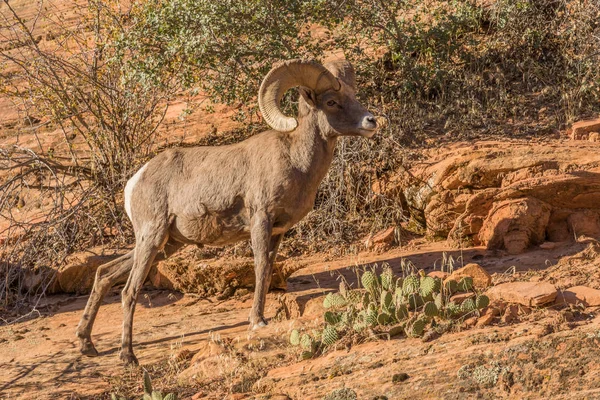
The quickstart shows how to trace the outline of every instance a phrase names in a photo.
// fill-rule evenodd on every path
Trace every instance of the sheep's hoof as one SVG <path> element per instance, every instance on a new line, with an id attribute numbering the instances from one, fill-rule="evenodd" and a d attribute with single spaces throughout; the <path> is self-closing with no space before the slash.
<path id="1" fill-rule="evenodd" d="M 88 339 L 82 339 L 81 342 L 80 352 L 84 355 L 90 357 L 94 357 L 98 356 L 98 352 L 92 342 Z"/>
<path id="2" fill-rule="evenodd" d="M 256 330 L 264 327 L 267 326 L 267 323 L 265 319 L 261 317 L 257 319 L 257 322 L 251 324 L 251 328 L 252 330 Z"/>
<path id="3" fill-rule="evenodd" d="M 137 359 L 135 355 L 132 353 L 121 351 L 119 357 L 123 362 L 125 366 L 133 365 L 137 365 L 139 364 Z"/>

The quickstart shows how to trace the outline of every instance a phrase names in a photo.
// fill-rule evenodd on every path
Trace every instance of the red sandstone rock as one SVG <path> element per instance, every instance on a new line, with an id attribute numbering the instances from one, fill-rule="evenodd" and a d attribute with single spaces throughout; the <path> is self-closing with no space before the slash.
<path id="1" fill-rule="evenodd" d="M 589 134 L 592 132 L 596 132 L 600 131 L 600 119 L 595 119 L 593 120 L 581 121 L 574 124 L 571 129 L 571 139 L 576 140 L 588 140 Z"/>
<path id="2" fill-rule="evenodd" d="M 480 289 L 484 289 L 490 286 L 492 280 L 490 274 L 482 267 L 478 264 L 474 263 L 470 263 L 459 269 L 454 271 L 451 275 L 447 277 L 445 281 L 450 280 L 454 280 L 458 281 L 462 278 L 466 276 L 473 278 L 473 283 L 476 288 Z"/>
<path id="3" fill-rule="evenodd" d="M 501 201 L 494 204 L 479 233 L 479 237 L 482 243 L 486 245 L 488 249 L 505 249 L 511 254 L 520 254 L 533 244 L 538 244 L 544 241 L 546 227 L 549 221 L 551 208 L 547 203 L 532 197 Z"/>
<path id="4" fill-rule="evenodd" d="M 511 303 L 518 303 L 528 307 L 539 306 L 553 302 L 557 296 L 557 292 L 555 288 L 552 284 L 545 282 L 510 282 L 491 287 L 486 293 L 491 300 L 502 300 Z"/>
<path id="5" fill-rule="evenodd" d="M 600 290 L 595 289 L 585 286 L 575 286 L 563 291 L 559 291 L 556 299 L 556 303 L 581 304 L 587 307 L 593 307 L 600 306 Z"/>

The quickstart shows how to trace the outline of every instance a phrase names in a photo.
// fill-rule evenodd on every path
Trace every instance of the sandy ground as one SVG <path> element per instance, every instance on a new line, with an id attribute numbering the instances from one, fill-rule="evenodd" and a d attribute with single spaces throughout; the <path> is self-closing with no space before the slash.
<path id="1" fill-rule="evenodd" d="M 268 363 L 266 375 L 252 385 L 241 398 L 253 398 L 256 392 L 283 393 L 294 399 L 319 399 L 333 389 L 347 386 L 356 391 L 361 399 L 385 395 L 388 399 L 405 398 L 600 398 L 600 369 L 597 360 L 600 353 L 600 321 L 593 312 L 574 317 L 552 308 L 536 310 L 515 324 L 478 328 L 447 334 L 427 344 L 418 339 L 404 339 L 370 342 L 333 352 L 313 360 L 298 362 L 285 340 L 293 327 L 314 323 L 319 315 L 309 315 L 297 320 L 272 321 L 267 328 L 254 332 L 248 331 L 246 322 L 252 298 L 252 292 L 220 302 L 215 298 L 200 298 L 168 291 L 148 290 L 141 294 L 135 317 L 134 339 L 136 352 L 142 366 L 148 366 L 168 360 L 185 349 L 195 352 L 212 341 L 226 339 L 247 352 L 247 359 L 261 359 Z M 122 315 L 118 287 L 109 293 L 98 316 L 93 338 L 101 355 L 95 359 L 79 355 L 74 332 L 88 296 L 54 296 L 47 299 L 50 311 L 35 319 L 0 328 L 0 399 L 103 398 L 127 370 L 119 363 L 118 354 Z M 415 245 L 411 250 L 396 249 L 380 254 L 363 254 L 331 262 L 317 262 L 297 272 L 289 279 L 286 295 L 299 297 L 320 294 L 336 287 L 340 273 L 352 281 L 356 264 L 387 261 L 399 274 L 403 258 L 428 271 L 440 263 L 444 252 L 465 263 L 476 260 L 500 281 L 515 270 L 526 271 L 532 277 L 552 267 L 562 258 L 578 253 L 587 245 L 580 243 L 565 245 L 554 250 L 535 250 L 519 256 L 493 254 L 478 247 L 460 251 L 446 248 L 444 243 Z M 510 382 L 502 382 L 486 387 L 469 378 L 459 379 L 456 374 L 462 366 L 471 364 L 485 367 L 497 362 L 513 374 Z M 207 399 L 225 398 L 230 392 L 241 391 L 234 372 L 228 378 L 232 383 L 229 389 L 211 389 L 200 381 L 186 384 L 183 398 L 188 398 L 197 390 Z M 267 317 L 274 318 L 282 292 L 269 293 Z M 393 383 L 393 374 L 406 372 L 410 379 L 401 383 Z M 247 345 L 258 341 L 269 345 L 254 347 Z"/>

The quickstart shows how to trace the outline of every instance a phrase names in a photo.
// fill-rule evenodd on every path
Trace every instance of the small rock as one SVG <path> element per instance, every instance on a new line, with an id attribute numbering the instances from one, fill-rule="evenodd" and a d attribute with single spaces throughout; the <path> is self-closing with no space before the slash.
<path id="1" fill-rule="evenodd" d="M 393 383 L 400 383 L 406 381 L 408 378 L 409 380 L 409 375 L 406 373 L 399 373 L 393 375 L 392 380 Z"/>
<path id="2" fill-rule="evenodd" d="M 504 313 L 501 318 L 501 322 L 505 324 L 509 324 L 513 322 L 518 320 L 518 306 L 514 305 L 508 305 L 505 310 Z"/>
<path id="3" fill-rule="evenodd" d="M 455 271 L 445 280 L 454 280 L 458 281 L 462 278 L 466 276 L 472 277 L 474 286 L 479 289 L 484 289 L 490 286 L 492 279 L 489 273 L 482 267 L 478 264 L 474 263 L 470 263 L 461 268 Z"/>
<path id="4" fill-rule="evenodd" d="M 364 244 L 366 248 L 370 248 L 375 245 L 382 244 L 388 244 L 386 245 L 392 244 L 395 240 L 395 227 L 393 226 L 374 234 L 376 235 L 370 235 L 364 239 Z"/>
<path id="5" fill-rule="evenodd" d="M 227 400 L 240 400 L 249 399 L 251 396 L 247 393 L 232 393 L 234 394 L 230 394 L 226 397 L 224 398 Z"/>
<path id="6" fill-rule="evenodd" d="M 493 321 L 495 317 L 493 313 L 491 312 L 490 312 L 483 315 L 477 320 L 476 325 L 478 327 L 482 327 L 490 325 Z"/>
<path id="7" fill-rule="evenodd" d="M 545 282 L 510 282 L 491 287 L 486 293 L 491 300 L 502 300 L 511 303 L 516 303 L 530 307 L 541 306 L 545 304 L 553 302 L 557 296 L 557 292 L 555 288 L 552 284 Z"/>
<path id="8" fill-rule="evenodd" d="M 575 286 L 563 291 L 559 292 L 556 299 L 556 304 L 581 304 L 587 307 L 591 307 L 600 306 L 600 290 L 599 290 L 584 286 Z"/>
<path id="9" fill-rule="evenodd" d="M 539 245 L 540 250 L 541 249 L 546 250 L 552 250 L 556 248 L 561 243 L 555 242 L 545 242 Z"/>
<path id="10" fill-rule="evenodd" d="M 478 321 L 478 319 L 476 316 L 466 319 L 463 323 L 464 327 L 467 328 L 471 328 L 475 326 Z"/>
<path id="11" fill-rule="evenodd" d="M 600 133 L 598 132 L 591 132 L 588 138 L 590 142 L 600 142 Z"/>
<path id="12" fill-rule="evenodd" d="M 448 277 L 449 273 L 442 271 L 432 271 L 427 274 L 427 275 L 434 278 L 438 278 L 442 280 L 446 279 Z"/>

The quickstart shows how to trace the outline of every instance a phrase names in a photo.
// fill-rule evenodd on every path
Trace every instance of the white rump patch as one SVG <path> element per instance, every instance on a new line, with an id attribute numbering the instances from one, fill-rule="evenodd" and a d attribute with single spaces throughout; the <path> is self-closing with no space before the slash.
<path id="1" fill-rule="evenodd" d="M 134 187 L 137 183 L 141 177 L 148 164 L 146 164 L 139 169 L 133 177 L 129 179 L 125 187 L 124 192 L 124 204 L 125 210 L 130 220 L 132 220 L 131 205 L 131 199 Z"/>

